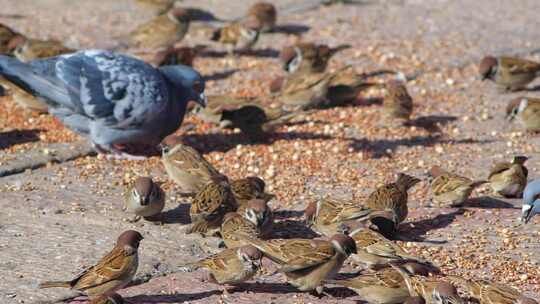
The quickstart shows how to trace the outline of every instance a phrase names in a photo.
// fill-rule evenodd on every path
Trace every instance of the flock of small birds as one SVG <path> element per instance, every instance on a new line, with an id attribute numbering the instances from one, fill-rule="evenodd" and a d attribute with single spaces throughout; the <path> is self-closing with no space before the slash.
<path id="1" fill-rule="evenodd" d="M 250 280 L 259 273 L 263 256 L 270 259 L 296 289 L 331 297 L 323 288 L 328 284 L 348 287 L 369 303 L 448 303 L 525 304 L 538 303 L 515 289 L 487 280 L 470 280 L 442 273 L 434 263 L 408 253 L 393 241 L 399 234 L 399 227 L 408 217 L 408 190 L 420 182 L 419 178 L 400 172 L 395 182 L 376 188 L 363 203 L 327 197 L 311 203 L 305 208 L 305 224 L 322 237 L 315 239 L 273 239 L 273 213 L 268 204 L 275 196 L 266 192 L 264 179 L 254 176 L 233 180 L 222 174 L 196 150 L 172 135 L 179 127 L 187 111 L 223 128 L 238 128 L 253 141 L 262 141 L 277 125 L 285 124 L 301 113 L 310 113 L 318 109 L 351 104 L 362 90 L 377 86 L 386 92 L 382 108 L 389 123 L 407 124 L 413 110 L 413 101 L 406 88 L 407 77 L 397 71 L 393 79 L 384 82 L 368 80 L 374 75 L 358 74 L 348 65 L 330 73 L 326 66 L 334 54 L 351 46 L 345 44 L 334 47 L 301 40 L 281 51 L 279 57 L 287 76 L 277 78 L 269 84 L 270 95 L 282 105 L 271 109 L 255 98 L 240 98 L 223 95 L 205 96 L 205 79 L 191 67 L 193 59 L 208 46 L 174 47 L 188 32 L 191 16 L 190 10 L 182 8 L 179 1 L 159 0 L 137 0 L 144 7 L 158 8 L 159 15 L 136 29 L 122 40 L 130 46 L 156 55 L 148 62 L 111 50 L 73 50 L 56 41 L 33 40 L 0 23 L 0 64 L 1 84 L 8 89 L 14 100 L 26 109 L 54 115 L 68 128 L 88 138 L 98 152 L 113 158 L 143 159 L 137 152 L 159 145 L 167 176 L 178 185 L 183 194 L 192 198 L 189 213 L 192 223 L 186 233 L 220 237 L 225 248 L 219 253 L 183 267 L 177 271 L 207 270 L 209 282 L 222 285 L 225 296 L 228 292 L 227 286 Z M 516 155 L 510 162 L 495 163 L 486 180 L 473 180 L 436 167 L 430 168 L 428 178 L 434 206 L 461 207 L 477 186 L 488 184 L 496 196 L 508 198 L 523 198 L 522 220 L 526 225 L 540 210 L 540 180 L 528 182 L 527 157 Z M 69 281 L 43 282 L 39 288 L 66 287 L 86 295 L 92 304 L 125 303 L 117 291 L 127 286 L 136 275 L 138 264 L 138 248 L 143 236 L 138 231 L 128 230 L 120 235 L 113 249 L 96 264 Z M 225 24 L 213 32 L 209 39 L 228 45 L 229 56 L 240 56 L 255 45 L 260 35 L 274 30 L 278 11 L 272 3 L 260 2 L 250 8 L 245 18 Z M 540 74 L 540 63 L 518 58 L 485 56 L 479 64 L 479 75 L 496 83 L 501 90 L 521 91 Z M 142 219 L 160 224 L 166 194 L 151 177 L 140 176 L 125 191 L 125 211 L 132 215 L 131 223 Z M 508 119 L 518 119 L 527 132 L 540 132 L 540 99 L 525 97 L 512 100 L 506 110 Z M 348 258 L 365 269 L 359 275 L 345 279 L 334 278 Z M 193 101 L 198 105 L 188 108 L 188 101 Z"/>

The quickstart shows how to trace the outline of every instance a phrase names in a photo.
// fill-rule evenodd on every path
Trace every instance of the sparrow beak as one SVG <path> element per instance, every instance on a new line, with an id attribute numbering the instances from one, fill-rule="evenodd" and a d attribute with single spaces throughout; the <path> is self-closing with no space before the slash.
<path id="1" fill-rule="evenodd" d="M 526 224 L 529 222 L 532 217 L 533 213 L 532 210 L 533 210 L 531 205 L 526 204 L 522 206 L 522 214 L 521 221 L 525 223 Z"/>

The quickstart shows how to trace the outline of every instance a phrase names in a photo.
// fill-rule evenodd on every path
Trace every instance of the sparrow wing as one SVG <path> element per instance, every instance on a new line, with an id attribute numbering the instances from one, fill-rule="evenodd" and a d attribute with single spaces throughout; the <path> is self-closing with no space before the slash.
<path id="1" fill-rule="evenodd" d="M 519 58 L 509 57 L 501 57 L 499 60 L 501 61 L 501 65 L 508 67 L 508 71 L 512 74 L 534 73 L 540 71 L 540 63 L 532 61 Z"/>
<path id="2" fill-rule="evenodd" d="M 94 266 L 81 273 L 79 277 L 75 279 L 74 289 L 82 290 L 101 285 L 107 282 L 121 278 L 133 270 L 134 264 L 136 260 L 136 253 L 127 256 L 123 248 L 115 247 L 110 253 L 105 256 Z"/>
<path id="3" fill-rule="evenodd" d="M 218 170 L 210 163 L 198 152 L 194 149 L 188 146 L 184 145 L 176 145 L 167 156 L 170 162 L 172 162 L 177 169 L 184 171 L 198 179 L 208 182 L 212 176 L 215 176 L 220 174 Z"/>
<path id="4" fill-rule="evenodd" d="M 509 169 L 514 164 L 507 162 L 498 162 L 500 163 L 496 163 L 489 173 L 488 179 L 490 179 L 495 175 L 499 174 Z"/>

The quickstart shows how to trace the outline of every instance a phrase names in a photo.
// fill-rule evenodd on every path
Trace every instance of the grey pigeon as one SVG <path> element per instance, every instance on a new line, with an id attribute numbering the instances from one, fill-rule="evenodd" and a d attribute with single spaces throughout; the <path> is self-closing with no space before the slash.
<path id="1" fill-rule="evenodd" d="M 536 180 L 529 182 L 526 186 L 524 190 L 523 196 L 522 217 L 522 221 L 527 223 L 531 220 L 533 216 L 540 213 L 540 179 L 536 179 Z"/>
<path id="2" fill-rule="evenodd" d="M 193 101 L 205 107 L 204 81 L 199 73 L 190 67 L 179 65 L 161 67 L 157 69 L 135 58 L 105 50 L 85 50 L 74 53 L 23 63 L 11 57 L 0 56 L 0 74 L 19 87 L 47 103 L 50 113 L 60 119 L 68 128 L 89 138 L 97 151 L 101 153 L 108 153 L 114 156 L 132 157 L 119 148 L 125 146 L 156 146 L 166 136 L 176 131 L 182 123 L 188 101 Z"/>

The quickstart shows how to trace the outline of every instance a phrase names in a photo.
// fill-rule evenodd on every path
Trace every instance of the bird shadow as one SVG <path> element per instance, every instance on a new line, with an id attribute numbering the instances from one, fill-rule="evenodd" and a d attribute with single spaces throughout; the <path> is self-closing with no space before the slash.
<path id="1" fill-rule="evenodd" d="M 283 220 L 275 223 L 273 225 L 272 233 L 270 234 L 270 238 L 279 238 L 283 239 L 300 238 L 306 238 L 310 239 L 319 236 L 315 232 L 306 226 L 303 221 L 291 220 Z"/>
<path id="2" fill-rule="evenodd" d="M 191 204 L 179 204 L 176 208 L 172 209 L 166 211 L 161 214 L 162 218 L 162 222 L 165 224 L 175 224 L 179 223 L 184 225 L 191 224 L 191 219 L 189 215 L 190 205 Z"/>
<path id="3" fill-rule="evenodd" d="M 493 197 L 486 196 L 471 198 L 464 202 L 463 207 L 477 208 L 488 209 L 521 209 L 521 208 L 510 203 Z"/>
<path id="4" fill-rule="evenodd" d="M 234 148 L 239 144 L 244 145 L 263 144 L 260 142 L 255 142 L 249 139 L 249 137 L 244 134 L 240 133 L 222 134 L 224 133 L 215 133 L 211 134 L 190 134 L 183 136 L 183 141 L 187 144 L 194 147 L 196 149 L 201 153 L 206 154 L 212 152 L 226 152 Z M 268 137 L 264 144 L 271 144 L 277 141 L 282 140 L 292 141 L 293 140 L 311 140 L 315 139 L 322 140 L 330 140 L 332 137 L 325 135 L 321 135 L 308 132 L 276 132 L 274 133 L 268 133 Z"/>
<path id="5" fill-rule="evenodd" d="M 236 54 L 243 56 L 251 57 L 264 58 L 277 58 L 279 55 L 279 51 L 269 48 L 265 48 L 263 49 L 255 49 L 241 50 L 235 51 L 235 55 Z"/>
<path id="6" fill-rule="evenodd" d="M 434 135 L 422 136 L 415 136 L 407 138 L 402 138 L 395 140 L 380 139 L 376 140 L 349 138 L 352 141 L 350 145 L 351 148 L 356 151 L 365 151 L 371 153 L 371 157 L 373 158 L 392 157 L 393 152 L 399 147 L 414 147 L 418 146 L 429 147 L 442 143 L 462 144 L 485 143 L 491 142 L 491 140 L 478 140 L 474 139 L 452 140 L 443 139 L 443 138 L 439 133 Z"/>
<path id="7" fill-rule="evenodd" d="M 30 142 L 36 142 L 40 140 L 38 135 L 44 130 L 38 129 L 31 129 L 27 130 L 16 130 L 5 132 L 0 132 L 0 149 L 5 149 L 18 144 L 22 144 Z"/>
<path id="8" fill-rule="evenodd" d="M 231 76 L 237 72 L 241 70 L 239 69 L 230 69 L 224 71 L 218 72 L 208 75 L 203 76 L 203 79 L 206 81 L 213 81 L 222 80 L 227 78 Z"/>
<path id="9" fill-rule="evenodd" d="M 279 210 L 273 212 L 274 218 L 279 220 L 283 219 L 298 218 L 303 216 L 304 215 L 304 211 L 290 210 Z"/>
<path id="10" fill-rule="evenodd" d="M 443 214 L 439 214 L 432 218 L 424 219 L 412 222 L 408 222 L 400 226 L 399 233 L 399 240 L 403 241 L 422 242 L 426 241 L 425 237 L 427 233 L 432 230 L 444 228 L 450 225 L 455 220 L 458 215 L 463 215 L 467 209 L 460 208 L 452 212 Z M 446 243 L 446 241 L 439 242 L 437 241 L 429 241 L 432 243 Z"/>
<path id="11" fill-rule="evenodd" d="M 283 24 L 277 25 L 272 29 L 271 33 L 287 34 L 294 35 L 302 34 L 308 32 L 310 29 L 310 27 L 302 24 L 294 24 L 290 23 L 292 24 Z"/>
<path id="12" fill-rule="evenodd" d="M 212 13 L 208 11 L 198 8 L 189 7 L 189 8 L 185 9 L 188 11 L 190 18 L 191 21 L 209 22 L 212 21 L 224 21 L 222 20 L 217 17 Z"/>
<path id="13" fill-rule="evenodd" d="M 421 128 L 431 133 L 443 133 L 440 127 L 449 124 L 449 123 L 457 120 L 457 117 L 453 116 L 435 115 L 430 115 L 428 116 L 419 117 L 413 120 L 408 121 L 404 124 L 405 126 Z"/>
<path id="14" fill-rule="evenodd" d="M 355 106 L 365 106 L 382 105 L 384 99 L 379 97 L 374 97 L 364 98 L 360 97 L 353 101 L 352 105 Z"/>
<path id="15" fill-rule="evenodd" d="M 129 303 L 135 304 L 138 303 L 183 303 L 189 301 L 193 301 L 200 300 L 216 295 L 220 295 L 223 293 L 218 290 L 212 290 L 196 293 L 188 293 L 165 295 L 161 294 L 153 295 L 140 295 L 129 297 L 124 299 Z"/>

